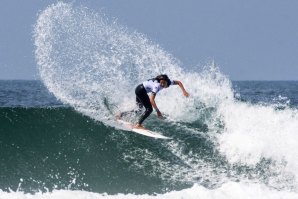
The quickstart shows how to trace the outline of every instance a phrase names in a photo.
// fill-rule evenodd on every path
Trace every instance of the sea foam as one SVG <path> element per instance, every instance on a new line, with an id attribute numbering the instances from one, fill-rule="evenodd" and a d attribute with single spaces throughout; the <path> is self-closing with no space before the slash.
<path id="1" fill-rule="evenodd" d="M 298 199 L 298 193 L 291 192 L 272 190 L 267 187 L 263 185 L 255 184 L 248 184 L 232 182 L 229 182 L 216 189 L 211 190 L 195 184 L 192 188 L 186 189 L 179 191 L 174 191 L 163 194 L 151 195 L 146 194 L 142 195 L 128 194 L 123 194 L 109 195 L 105 193 L 95 193 L 83 191 L 57 190 L 52 191 L 54 192 L 44 193 L 26 194 L 22 192 L 13 192 L 9 193 L 0 191 L 0 199 L 12 199 L 16 198 L 21 199 L 38 199 L 69 199 L 67 198 L 78 199 L 84 198 L 87 199 L 119 199 L 117 198 L 126 199 L 156 199 L 160 198 L 167 199 L 183 199 L 181 198 L 190 199 L 240 199 L 238 198 L 245 199 L 281 199 L 285 198 L 290 199 Z"/>

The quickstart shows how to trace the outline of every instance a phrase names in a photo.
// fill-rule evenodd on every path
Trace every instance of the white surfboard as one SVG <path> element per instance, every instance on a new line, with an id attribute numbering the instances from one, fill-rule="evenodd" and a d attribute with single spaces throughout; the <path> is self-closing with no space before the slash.
<path id="1" fill-rule="evenodd" d="M 141 129 L 133 128 L 135 126 L 129 122 L 121 120 L 118 119 L 117 121 L 122 124 L 130 130 L 136 133 L 144 135 L 150 137 L 162 139 L 171 139 L 171 138 L 164 136 L 159 133 L 145 129 Z"/>

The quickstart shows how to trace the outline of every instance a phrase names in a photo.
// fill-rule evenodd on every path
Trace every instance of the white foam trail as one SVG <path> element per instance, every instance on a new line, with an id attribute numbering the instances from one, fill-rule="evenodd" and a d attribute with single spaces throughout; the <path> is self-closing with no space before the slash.
<path id="1" fill-rule="evenodd" d="M 160 198 L 167 199 L 180 199 L 184 198 L 191 199 L 196 199 L 200 198 L 207 199 L 253 199 L 298 199 L 298 194 L 294 192 L 279 191 L 270 189 L 264 185 L 254 184 L 239 183 L 233 182 L 229 182 L 222 185 L 221 187 L 211 190 L 195 184 L 192 188 L 186 189 L 179 191 L 174 191 L 163 194 L 158 194 L 154 196 L 146 194 L 142 195 L 130 194 L 125 194 L 109 195 L 104 193 L 102 194 L 83 191 L 57 190 L 55 190 L 52 192 L 45 193 L 25 194 L 21 192 L 13 192 L 9 193 L 0 191 L 0 199 L 29 199 L 68 199 L 70 198 L 75 199 L 79 199 L 83 198 L 88 199 L 119 199 L 117 198 L 126 199 L 156 199 Z"/>

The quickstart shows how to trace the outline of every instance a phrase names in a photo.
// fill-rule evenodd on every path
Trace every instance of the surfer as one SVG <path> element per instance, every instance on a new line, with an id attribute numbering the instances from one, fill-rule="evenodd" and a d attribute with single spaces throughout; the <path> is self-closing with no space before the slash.
<path id="1" fill-rule="evenodd" d="M 167 88 L 171 85 L 179 85 L 182 91 L 184 96 L 188 98 L 189 94 L 185 89 L 183 85 L 180 81 L 176 80 L 170 80 L 166 74 L 161 74 L 154 78 L 148 80 L 137 86 L 135 90 L 136 98 L 136 102 L 138 106 L 139 110 L 141 110 L 144 106 L 145 108 L 145 112 L 143 112 L 134 128 L 143 129 L 145 128 L 141 125 L 147 117 L 152 113 L 153 109 L 154 108 L 157 113 L 157 116 L 162 119 L 163 117 L 162 113 L 161 113 L 156 104 L 155 99 L 156 96 L 158 92 L 162 90 L 163 88 Z M 119 113 L 121 114 L 117 117 L 120 119 L 122 117 L 123 113 Z M 150 98 L 147 93 L 151 93 Z"/>

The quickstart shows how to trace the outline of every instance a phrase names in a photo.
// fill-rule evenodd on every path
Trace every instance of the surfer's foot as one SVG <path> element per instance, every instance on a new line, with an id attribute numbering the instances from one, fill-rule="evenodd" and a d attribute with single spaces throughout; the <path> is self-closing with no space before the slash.
<path id="1" fill-rule="evenodd" d="M 139 129 L 145 129 L 145 127 L 144 127 L 140 124 L 136 124 L 134 127 L 134 128 Z"/>

